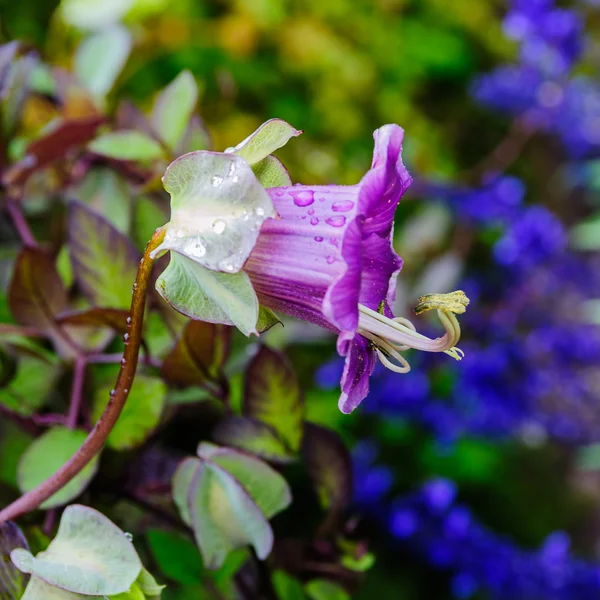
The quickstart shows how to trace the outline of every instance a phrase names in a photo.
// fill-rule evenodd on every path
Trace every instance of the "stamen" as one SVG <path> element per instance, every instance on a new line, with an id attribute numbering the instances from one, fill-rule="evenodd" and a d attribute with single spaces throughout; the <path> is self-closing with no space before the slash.
<path id="1" fill-rule="evenodd" d="M 392 319 L 385 316 L 382 311 L 375 311 L 359 304 L 359 321 L 358 332 L 371 341 L 374 345 L 380 360 L 387 368 L 399 373 L 405 373 L 410 370 L 410 366 L 406 360 L 400 353 L 411 348 L 431 352 L 444 352 L 456 360 L 461 360 L 464 356 L 464 352 L 456 347 L 461 335 L 460 326 L 455 315 L 464 313 L 470 301 L 462 291 L 458 291 L 448 294 L 434 294 L 421 297 L 414 311 L 418 314 L 435 309 L 445 330 L 444 336 L 434 339 L 429 338 L 417 332 L 413 323 L 404 317 L 396 317 Z M 393 358 L 398 364 L 393 363 L 389 357 Z"/>

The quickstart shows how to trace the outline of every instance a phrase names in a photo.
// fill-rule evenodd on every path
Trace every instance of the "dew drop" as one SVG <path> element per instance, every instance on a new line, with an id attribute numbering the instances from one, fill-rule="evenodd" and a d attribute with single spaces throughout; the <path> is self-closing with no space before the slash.
<path id="1" fill-rule="evenodd" d="M 137 289 L 138 286 L 137 282 L 134 282 L 133 285 L 133 290 Z"/>
<path id="2" fill-rule="evenodd" d="M 295 204 L 301 207 L 308 206 L 314 203 L 314 192 L 307 190 L 303 190 L 298 192 L 290 192 Z"/>
<path id="3" fill-rule="evenodd" d="M 126 388 L 124 390 L 124 394 L 128 394 L 129 390 L 130 389 Z"/>
<path id="4" fill-rule="evenodd" d="M 223 182 L 223 178 L 219 176 L 216 175 L 212 177 L 211 182 L 213 187 L 217 187 Z"/>
<path id="5" fill-rule="evenodd" d="M 315 209 L 314 208 L 310 208 L 307 212 L 308 212 L 308 215 L 313 215 L 315 213 Z"/>
<path id="6" fill-rule="evenodd" d="M 214 221 L 212 226 L 214 231 L 216 234 L 220 234 L 224 232 L 226 228 L 226 222 L 220 219 L 218 219 Z"/>
<path id="7" fill-rule="evenodd" d="M 116 391 L 115 389 L 111 389 L 110 393 L 110 397 L 114 397 L 116 395 Z"/>
<path id="8" fill-rule="evenodd" d="M 333 227 L 339 227 L 343 226 L 346 222 L 346 217 L 341 215 L 339 216 L 330 217 L 326 219 L 326 223 Z"/>
<path id="9" fill-rule="evenodd" d="M 265 213 L 264 208 L 260 207 L 257 207 L 255 210 L 256 215 L 259 216 L 264 216 Z"/>
<path id="10" fill-rule="evenodd" d="M 235 162 L 232 162 L 230 166 L 230 167 L 229 171 L 228 176 L 232 176 L 235 171 L 236 167 L 235 166 Z"/>
<path id="11" fill-rule="evenodd" d="M 351 210 L 354 206 L 354 202 L 348 200 L 346 201 L 337 201 L 332 204 L 332 210 L 335 212 L 346 212 Z"/>
<path id="12" fill-rule="evenodd" d="M 126 343 L 128 343 L 130 336 L 128 333 L 125 333 L 123 336 L 123 341 Z"/>
<path id="13" fill-rule="evenodd" d="M 128 541 L 132 542 L 133 540 L 133 535 L 130 533 L 125 531 L 124 536 Z"/>
<path id="14" fill-rule="evenodd" d="M 324 238 L 320 236 L 316 236 L 315 238 L 314 236 L 314 240 L 318 242 L 322 242 Z"/>
<path id="15" fill-rule="evenodd" d="M 199 241 L 191 241 L 184 246 L 184 252 L 189 255 L 197 257 L 203 257 L 206 253 L 206 247 Z"/>
<path id="16" fill-rule="evenodd" d="M 127 326 L 131 326 L 132 320 L 132 318 L 131 317 L 127 317 L 126 322 Z"/>
<path id="17" fill-rule="evenodd" d="M 139 264 L 142 265 L 144 264 L 144 260 L 143 256 L 140 260 Z"/>
<path id="18" fill-rule="evenodd" d="M 317 225 L 319 223 L 319 219 L 316 217 L 312 217 L 310 221 L 311 225 Z"/>
<path id="19" fill-rule="evenodd" d="M 127 362 L 125 358 L 123 357 L 121 360 L 121 365 L 124 365 L 122 366 L 126 365 Z"/>
<path id="20" fill-rule="evenodd" d="M 336 261 L 336 257 L 332 255 L 331 255 L 326 258 L 327 265 L 328 264 L 332 264 Z"/>
<path id="21" fill-rule="evenodd" d="M 276 196 L 281 197 L 284 193 L 284 191 L 283 190 L 279 190 L 275 192 Z"/>

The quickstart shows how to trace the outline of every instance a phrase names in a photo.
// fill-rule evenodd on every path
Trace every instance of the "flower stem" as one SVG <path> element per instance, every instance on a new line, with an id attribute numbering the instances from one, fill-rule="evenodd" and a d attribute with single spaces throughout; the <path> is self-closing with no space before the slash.
<path id="1" fill-rule="evenodd" d="M 18 203 L 10 197 L 6 203 L 6 210 L 9 215 L 18 234 L 22 242 L 26 246 L 35 247 L 37 244 L 35 239 Z"/>
<path id="2" fill-rule="evenodd" d="M 78 356 L 74 363 L 72 388 L 68 414 L 66 424 L 69 429 L 75 429 L 78 421 L 80 412 L 85 378 L 86 361 L 83 356 Z"/>
<path id="3" fill-rule="evenodd" d="M 136 370 L 141 339 L 146 293 L 154 261 L 150 257 L 151 252 L 164 240 L 164 229 L 157 229 L 147 246 L 139 265 L 134 286 L 130 312 L 131 318 L 129 333 L 124 336 L 125 346 L 122 363 L 115 388 L 111 393 L 109 402 L 100 418 L 78 451 L 55 473 L 42 483 L 0 511 L 0 523 L 10 520 L 35 509 L 69 482 L 99 453 L 122 411 L 132 385 Z"/>

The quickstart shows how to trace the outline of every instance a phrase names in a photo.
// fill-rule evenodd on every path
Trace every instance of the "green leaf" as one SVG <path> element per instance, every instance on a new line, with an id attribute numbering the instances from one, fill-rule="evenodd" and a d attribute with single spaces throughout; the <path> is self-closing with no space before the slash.
<path id="1" fill-rule="evenodd" d="M 308 470 L 314 484 L 321 504 L 324 508 L 336 513 L 345 508 L 351 499 L 353 486 L 352 479 L 352 462 L 348 451 L 338 433 L 332 430 L 307 422 L 305 426 L 305 433 L 302 448 L 302 454 Z"/>
<path id="2" fill-rule="evenodd" d="M 273 542 L 272 531 L 264 515 L 239 483 L 225 471 L 209 463 L 203 463 L 194 479 L 190 493 L 190 509 L 195 537 L 207 568 L 214 569 L 221 567 L 230 551 L 249 544 L 253 546 L 259 559 L 264 559 L 270 552 Z"/>
<path id="3" fill-rule="evenodd" d="M 571 229 L 570 236 L 572 246 L 577 250 L 592 251 L 600 249 L 600 213 L 595 213 L 592 217 L 588 218 Z"/>
<path id="4" fill-rule="evenodd" d="M 164 242 L 156 249 L 155 254 L 165 250 L 174 250 L 203 266 L 214 270 L 234 273 L 239 271 L 255 246 L 262 223 L 267 219 L 277 216 L 272 200 L 256 178 L 252 170 L 243 159 L 235 155 L 211 152 L 199 151 L 189 153 L 172 162 L 167 169 L 163 178 L 164 187 L 171 197 L 171 221 L 167 226 Z"/>
<path id="5" fill-rule="evenodd" d="M 72 430 L 59 426 L 50 429 L 32 443 L 21 457 L 18 468 L 17 477 L 20 490 L 24 493 L 33 489 L 52 475 L 70 459 L 82 445 L 87 436 L 86 432 L 78 430 Z M 64 505 L 81 494 L 96 474 L 98 467 L 98 456 L 96 456 L 86 467 L 67 484 L 42 504 L 41 509 L 47 509 Z"/>
<path id="6" fill-rule="evenodd" d="M 259 306 L 259 313 L 256 327 L 258 332 L 262 334 L 269 330 L 274 326 L 278 324 L 283 324 L 274 311 L 264 306 Z"/>
<path id="7" fill-rule="evenodd" d="M 311 600 L 350 600 L 349 594 L 337 583 L 323 579 L 316 579 L 309 582 L 305 585 L 305 591 Z"/>
<path id="8" fill-rule="evenodd" d="M 242 157 L 248 164 L 253 165 L 264 159 L 275 151 L 283 146 L 293 137 L 300 135 L 303 132 L 294 128 L 286 122 L 280 119 L 275 118 L 269 120 L 263 124 L 254 132 L 239 144 L 233 148 L 229 148 L 225 151 L 234 153 Z"/>
<path id="9" fill-rule="evenodd" d="M 219 383 L 224 378 L 222 367 L 229 353 L 231 328 L 225 326 L 199 321 L 190 321 L 186 326 L 181 336 L 173 349 L 164 361 L 161 370 L 161 375 L 168 381 L 183 386 L 202 385 L 209 381 Z"/>
<path id="10" fill-rule="evenodd" d="M 2 118 L 2 127 L 4 134 L 4 139 L 10 139 L 17 128 L 19 122 L 22 109 L 29 92 L 31 75 L 39 60 L 31 53 L 11 61 L 7 83 L 0 99 L 0 115 Z"/>
<path id="11" fill-rule="evenodd" d="M 280 187 L 292 185 L 292 181 L 287 170 L 279 160 L 273 156 L 268 156 L 252 166 L 252 169 L 261 185 L 266 188 Z"/>
<path id="12" fill-rule="evenodd" d="M 115 171 L 107 168 L 97 167 L 89 170 L 79 185 L 73 191 L 73 196 L 89 206 L 108 220 L 118 230 L 126 234 L 131 224 L 131 210 L 132 200 L 127 181 Z M 166 219 L 156 226 L 162 225 Z M 149 240 L 148 236 L 145 241 Z"/>
<path id="13" fill-rule="evenodd" d="M 219 448 L 216 452 L 209 454 L 205 459 L 217 465 L 235 478 L 243 487 L 265 516 L 269 519 L 289 506 L 292 499 L 289 487 L 285 479 L 277 472 L 261 460 L 228 448 Z M 204 449 L 208 444 L 201 443 L 198 449 L 199 456 L 204 459 Z"/>
<path id="14" fill-rule="evenodd" d="M 67 309 L 67 295 L 52 259 L 39 249 L 25 247 L 19 254 L 14 268 L 13 275 L 8 293 L 8 300 L 12 315 L 22 325 L 34 327 L 45 333 L 51 333 L 55 332 L 54 316 Z"/>
<path id="15" fill-rule="evenodd" d="M 236 326 L 247 336 L 256 332 L 256 324 L 258 317 L 258 300 L 248 276 L 242 271 L 230 274 L 211 271 L 177 253 L 171 253 L 171 259 L 168 266 L 159 277 L 156 283 L 156 288 L 160 295 L 174 308 L 190 318 L 209 322 Z"/>
<path id="16" fill-rule="evenodd" d="M 109 132 L 101 135 L 91 142 L 87 147 L 94 153 L 118 160 L 149 161 L 160 158 L 163 154 L 163 150 L 160 144 L 155 140 L 149 136 L 141 132 L 133 130 L 124 130 Z"/>
<path id="17" fill-rule="evenodd" d="M 368 552 L 363 554 L 359 558 L 349 555 L 342 556 L 341 563 L 346 569 L 358 572 L 365 572 L 372 568 L 375 563 L 375 558 L 374 554 Z"/>
<path id="18" fill-rule="evenodd" d="M 138 584 L 134 583 L 131 588 L 127 591 L 119 594 L 110 596 L 108 600 L 146 600 L 145 594 L 142 591 Z"/>
<path id="19" fill-rule="evenodd" d="M 298 451 L 302 442 L 304 411 L 304 403 L 298 380 L 292 367 L 282 354 L 263 345 L 249 364 L 245 376 L 245 391 L 243 409 L 244 415 L 261 421 L 269 425 L 276 431 L 283 442 L 292 453 Z"/>
<path id="20" fill-rule="evenodd" d="M 167 389 L 165 384 L 161 379 L 138 374 L 130 392 L 128 400 L 118 420 L 107 439 L 107 445 L 116 450 L 126 450 L 134 448 L 142 444 L 156 427 L 159 422 L 165 402 Z M 99 419 L 110 398 L 111 385 L 106 385 L 99 388 L 94 395 L 93 416 L 95 420 Z"/>
<path id="21" fill-rule="evenodd" d="M 39 410 L 44 404 L 50 393 L 59 374 L 56 365 L 32 355 L 22 354 L 17 362 L 15 375 L 7 385 L 0 388 L 0 403 L 19 415 L 30 416 Z"/>
<path id="22" fill-rule="evenodd" d="M 111 89 L 124 66 L 130 53 L 132 45 L 131 35 L 126 28 L 120 25 L 114 25 L 88 37 L 82 42 L 75 53 L 74 62 L 74 73 L 81 84 L 96 98 L 103 99 Z"/>
<path id="23" fill-rule="evenodd" d="M 134 3 L 134 0 L 104 0 L 101 2 L 91 2 L 88 0 L 63 0 L 59 6 L 60 14 L 64 21 L 68 24 L 84 30 L 98 30 L 115 24 L 128 12 Z"/>
<path id="24" fill-rule="evenodd" d="M 17 548 L 22 548 L 29 549 L 28 543 L 20 529 L 12 522 L 0 523 L 0 600 L 19 600 L 23 593 L 27 584 L 27 577 L 12 564 L 10 560 L 10 555 L 13 550 Z"/>
<path id="25" fill-rule="evenodd" d="M 49 584 L 77 594 L 93 595 L 97 596 L 118 594 L 129 590 L 140 574 L 142 567 L 140 560 L 132 544 L 123 531 L 103 515 L 91 508 L 79 505 L 70 505 L 63 513 L 57 535 L 46 550 L 35 557 L 25 550 L 14 550 L 11 555 L 13 562 L 20 570 L 40 578 Z"/>
<path id="26" fill-rule="evenodd" d="M 31 435 L 23 431 L 23 429 L 7 419 L 1 419 L 0 424 L 0 481 L 8 486 L 18 488 L 17 477 L 17 470 L 19 458 L 29 445 L 33 439 Z"/>
<path id="27" fill-rule="evenodd" d="M 214 440 L 221 444 L 241 449 L 275 463 L 288 463 L 295 460 L 295 456 L 281 440 L 273 428 L 265 423 L 249 418 L 233 416 L 219 422 L 213 433 Z"/>
<path id="28" fill-rule="evenodd" d="M 163 575 L 176 582 L 187 585 L 202 583 L 203 567 L 202 558 L 195 544 L 183 535 L 175 532 L 150 529 L 147 534 L 150 550 L 157 565 Z"/>
<path id="29" fill-rule="evenodd" d="M 93 306 L 128 309 L 131 301 L 131 291 L 136 276 L 139 254 L 131 240 L 118 231 L 103 217 L 79 202 L 70 202 L 68 228 L 70 254 L 77 283 Z"/>
<path id="30" fill-rule="evenodd" d="M 280 570 L 275 570 L 272 575 L 272 582 L 278 598 L 285 600 L 305 600 L 306 596 L 305 596 L 301 582 L 284 571 Z"/>
<path id="31" fill-rule="evenodd" d="M 158 95 L 154 105 L 151 117 L 151 121 L 154 129 L 160 138 L 173 150 L 178 146 L 182 139 L 189 121 L 195 109 L 198 97 L 198 91 L 196 83 L 190 71 L 184 70 Z"/>

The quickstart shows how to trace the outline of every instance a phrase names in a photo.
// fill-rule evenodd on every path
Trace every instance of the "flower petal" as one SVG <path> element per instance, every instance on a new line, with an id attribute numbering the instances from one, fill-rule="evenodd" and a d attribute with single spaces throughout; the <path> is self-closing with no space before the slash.
<path id="1" fill-rule="evenodd" d="M 373 371 L 376 363 L 375 353 L 366 339 L 359 335 L 352 336 L 343 332 L 338 339 L 338 352 L 346 357 L 341 383 L 342 392 L 339 399 L 338 405 L 341 412 L 347 414 L 351 413 L 369 393 L 369 378 Z"/>

